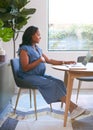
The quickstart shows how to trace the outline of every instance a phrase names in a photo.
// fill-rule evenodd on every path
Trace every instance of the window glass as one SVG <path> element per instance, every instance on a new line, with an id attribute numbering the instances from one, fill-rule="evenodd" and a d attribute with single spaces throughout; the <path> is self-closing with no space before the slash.
<path id="1" fill-rule="evenodd" d="M 89 50 L 89 49 L 93 50 L 93 0 L 49 0 L 49 29 L 48 34 L 49 38 L 48 45 L 48 50 L 69 50 L 73 51 Z"/>

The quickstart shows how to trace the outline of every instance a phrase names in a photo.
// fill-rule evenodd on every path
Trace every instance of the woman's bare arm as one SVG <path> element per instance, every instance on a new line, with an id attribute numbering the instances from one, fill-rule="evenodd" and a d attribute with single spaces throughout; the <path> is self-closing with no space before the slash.
<path id="1" fill-rule="evenodd" d="M 22 68 L 24 71 L 28 71 L 35 68 L 40 62 L 44 62 L 44 58 L 42 57 L 32 63 L 29 63 L 29 57 L 26 51 L 25 50 L 21 50 L 20 55 L 20 59 L 22 67 Z"/>
<path id="2" fill-rule="evenodd" d="M 41 55 L 43 56 L 46 62 L 47 63 L 55 65 L 59 65 L 66 64 L 72 64 L 77 62 L 74 61 L 60 61 L 62 60 L 58 61 L 60 60 L 49 59 L 45 54 Z"/>

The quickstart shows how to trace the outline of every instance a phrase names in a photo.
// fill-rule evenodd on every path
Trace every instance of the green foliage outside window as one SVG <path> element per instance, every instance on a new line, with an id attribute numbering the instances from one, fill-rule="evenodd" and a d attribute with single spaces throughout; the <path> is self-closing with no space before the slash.
<path id="1" fill-rule="evenodd" d="M 93 26 L 92 24 L 86 25 L 73 25 L 75 24 L 69 25 L 56 25 L 56 26 L 52 24 L 52 26 L 50 26 L 49 31 L 49 50 L 85 50 L 92 49 L 93 51 Z M 81 44 L 78 44 L 79 43 Z"/>

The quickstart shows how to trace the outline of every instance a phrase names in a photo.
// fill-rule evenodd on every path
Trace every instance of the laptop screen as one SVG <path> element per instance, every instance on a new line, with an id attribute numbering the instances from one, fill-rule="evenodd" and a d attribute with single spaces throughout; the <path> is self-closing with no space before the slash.
<path id="1" fill-rule="evenodd" d="M 86 65 L 89 61 L 91 58 L 91 54 L 88 50 L 88 52 L 85 57 L 83 61 L 82 62 L 83 65 Z"/>

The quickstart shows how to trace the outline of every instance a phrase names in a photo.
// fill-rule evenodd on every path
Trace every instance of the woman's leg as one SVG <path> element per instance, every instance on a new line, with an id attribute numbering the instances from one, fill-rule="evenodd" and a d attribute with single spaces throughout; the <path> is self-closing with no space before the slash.
<path id="1" fill-rule="evenodd" d="M 77 106 L 77 105 L 71 101 L 70 102 L 69 112 L 71 113 Z M 64 96 L 60 99 L 62 101 L 60 102 L 66 103 L 66 96 Z"/>
<path id="2" fill-rule="evenodd" d="M 81 115 L 85 112 L 85 109 L 82 108 L 77 106 L 76 104 L 71 101 L 70 102 L 69 112 L 71 113 L 71 119 L 75 119 L 77 117 Z M 62 102 L 66 103 L 66 96 L 64 96 L 60 99 L 61 101 Z"/>

